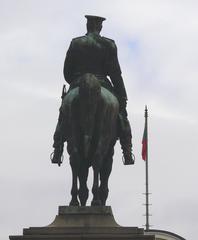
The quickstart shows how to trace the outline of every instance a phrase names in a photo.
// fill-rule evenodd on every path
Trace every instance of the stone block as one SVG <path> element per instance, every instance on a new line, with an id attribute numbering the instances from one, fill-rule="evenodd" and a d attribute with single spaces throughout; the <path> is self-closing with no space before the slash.
<path id="1" fill-rule="evenodd" d="M 23 229 L 23 235 L 19 236 L 9 236 L 10 240 L 70 240 L 92 240 L 109 240 L 113 239 L 118 240 L 154 240 L 156 236 L 152 235 L 144 235 L 144 228 L 132 227 L 123 227 L 116 223 L 110 206 L 84 207 L 60 206 L 58 214 L 53 222 L 49 225 L 45 227 L 32 227 Z"/>

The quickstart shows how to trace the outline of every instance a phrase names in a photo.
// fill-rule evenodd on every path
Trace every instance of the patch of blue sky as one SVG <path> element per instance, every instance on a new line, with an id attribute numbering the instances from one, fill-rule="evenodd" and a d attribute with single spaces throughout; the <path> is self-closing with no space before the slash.
<path id="1" fill-rule="evenodd" d="M 133 70 L 136 71 L 137 77 L 138 75 L 137 82 L 138 80 L 137 84 L 142 90 L 142 86 L 143 87 L 148 90 L 156 81 L 157 75 L 157 70 L 152 64 L 148 62 L 147 58 L 145 58 L 142 45 L 141 47 L 141 41 L 137 39 L 133 39 L 127 43 L 127 48 L 129 52 L 129 58 L 130 64 L 133 64 Z"/>
<path id="2" fill-rule="evenodd" d="M 140 43 L 138 39 L 135 39 L 128 41 L 126 45 L 127 45 L 128 48 L 131 53 L 130 56 L 134 59 L 139 58 L 140 52 L 141 51 L 140 48 Z"/>
<path id="3" fill-rule="evenodd" d="M 135 75 L 138 77 L 134 79 L 136 82 L 135 84 L 139 90 L 140 91 L 149 95 L 153 95 L 153 93 L 156 98 L 158 97 L 163 101 L 168 101 L 167 98 L 171 101 L 176 101 L 177 98 L 179 98 L 179 94 L 177 90 L 178 89 L 173 88 L 173 86 L 168 85 L 168 80 L 167 82 L 161 79 L 164 78 L 158 64 L 155 65 L 155 61 L 149 61 L 149 56 L 145 55 L 143 46 L 141 44 L 141 40 L 140 42 L 137 38 L 127 42 L 128 57 L 128 61 L 127 65 L 129 64 L 133 67 L 130 67 L 131 71 L 135 72 Z"/>

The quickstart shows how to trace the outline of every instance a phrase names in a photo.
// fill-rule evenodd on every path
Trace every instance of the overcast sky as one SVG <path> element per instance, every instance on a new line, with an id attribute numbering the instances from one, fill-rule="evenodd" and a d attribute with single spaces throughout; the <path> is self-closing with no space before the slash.
<path id="1" fill-rule="evenodd" d="M 71 39 L 86 34 L 84 14 L 100 15 L 107 18 L 103 25 L 102 35 L 114 39 L 118 48 L 119 59 L 129 99 L 128 106 L 129 118 L 132 126 L 134 151 L 137 163 L 133 166 L 122 166 L 120 144 L 116 145 L 113 170 L 110 180 L 110 192 L 107 204 L 112 206 L 115 218 L 120 225 L 141 227 L 145 222 L 144 196 L 145 188 L 145 164 L 141 157 L 141 143 L 144 125 L 144 105 L 148 104 L 149 114 L 149 152 L 150 196 L 152 216 L 150 222 L 153 228 L 170 231 L 178 234 L 189 240 L 196 239 L 198 224 L 198 193 L 197 188 L 198 148 L 197 144 L 198 134 L 198 96 L 197 92 L 198 86 L 198 24 L 198 1 L 182 0 L 136 0 L 99 0 L 70 1 L 64 0 L 53 1 L 47 0 L 0 0 L 0 44 L 1 48 L 0 61 L 0 106 L 1 110 L 0 139 L 1 148 L 0 189 L 1 194 L 0 215 L 0 240 L 8 239 L 8 235 L 21 235 L 23 228 L 33 226 L 44 226 L 50 224 L 57 213 L 59 205 L 66 205 L 70 202 L 71 172 L 66 152 L 65 161 L 61 168 L 50 163 L 49 156 L 52 151 L 52 138 L 57 120 L 61 92 L 64 81 L 62 72 L 65 55 Z M 91 175 L 88 182 L 91 188 Z"/>

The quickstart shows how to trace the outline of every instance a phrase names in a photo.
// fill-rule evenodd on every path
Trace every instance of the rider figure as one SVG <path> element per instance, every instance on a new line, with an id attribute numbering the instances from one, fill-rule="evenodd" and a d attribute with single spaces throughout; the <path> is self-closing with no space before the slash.
<path id="1" fill-rule="evenodd" d="M 127 96 L 123 80 L 121 75 L 121 71 L 117 56 L 117 48 L 115 42 L 112 40 L 101 36 L 100 32 L 102 28 L 102 22 L 106 19 L 101 17 L 86 15 L 87 21 L 87 35 L 73 39 L 67 52 L 67 53 L 64 65 L 64 75 L 66 82 L 70 84 L 70 89 L 78 86 L 78 79 L 85 73 L 93 73 L 100 82 L 102 86 L 114 93 L 118 99 L 120 107 L 119 116 L 119 128 L 118 135 L 123 153 L 124 159 L 124 164 L 134 164 L 134 158 L 132 152 L 132 145 L 131 140 L 132 138 L 130 124 L 127 117 L 126 104 L 127 106 Z M 61 124 L 63 118 L 60 108 L 60 113 L 58 122 L 54 136 L 54 142 L 53 147 L 55 148 L 52 160 L 53 163 L 60 163 L 63 150 L 64 137 L 62 137 Z M 110 80 L 106 77 L 109 76 Z"/>

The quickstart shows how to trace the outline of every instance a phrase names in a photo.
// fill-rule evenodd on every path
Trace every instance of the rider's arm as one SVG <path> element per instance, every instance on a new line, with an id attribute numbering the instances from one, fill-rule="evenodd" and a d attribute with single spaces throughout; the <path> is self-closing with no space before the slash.
<path id="1" fill-rule="evenodd" d="M 114 42 L 113 43 L 112 45 L 111 43 L 111 47 L 109 51 L 109 55 L 108 59 L 107 68 L 108 73 L 107 73 L 110 77 L 114 87 L 116 93 L 119 98 L 127 100 L 127 95 L 123 80 L 123 79 L 121 75 L 121 71 L 117 55 L 117 48 Z"/>
<path id="2" fill-rule="evenodd" d="M 64 64 L 64 70 L 63 68 L 64 77 L 66 81 L 66 82 L 70 84 L 71 82 L 73 71 L 73 65 L 72 50 L 72 41 L 70 45 L 70 46 L 67 52 Z"/>

